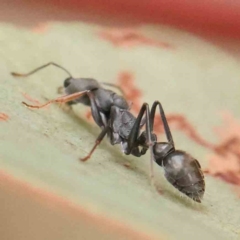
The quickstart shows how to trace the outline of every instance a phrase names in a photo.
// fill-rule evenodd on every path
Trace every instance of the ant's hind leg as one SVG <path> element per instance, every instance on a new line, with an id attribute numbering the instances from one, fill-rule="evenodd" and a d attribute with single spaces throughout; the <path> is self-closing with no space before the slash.
<path id="1" fill-rule="evenodd" d="M 67 95 L 60 97 L 57 98 L 49 101 L 41 105 L 31 105 L 24 102 L 22 102 L 24 105 L 30 108 L 37 108 L 37 109 L 45 107 L 53 103 L 66 103 L 74 100 L 84 95 L 89 93 L 91 91 L 87 90 L 85 91 L 79 92 L 68 95 Z"/>
<path id="2" fill-rule="evenodd" d="M 153 131 L 154 121 L 155 117 L 156 107 L 159 106 L 159 110 L 160 114 L 163 124 L 166 136 L 169 143 L 174 147 L 174 142 L 172 136 L 167 120 L 162 106 L 160 102 L 159 101 L 155 101 L 152 106 L 150 116 L 150 125 L 151 131 Z"/>

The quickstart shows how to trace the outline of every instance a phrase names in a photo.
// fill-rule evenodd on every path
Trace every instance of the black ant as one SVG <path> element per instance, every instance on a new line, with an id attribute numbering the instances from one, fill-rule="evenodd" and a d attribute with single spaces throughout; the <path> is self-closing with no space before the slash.
<path id="1" fill-rule="evenodd" d="M 97 138 L 93 147 L 87 156 L 80 160 L 84 161 L 88 160 L 106 135 L 108 135 L 111 145 L 121 144 L 123 152 L 127 155 L 131 154 L 137 157 L 144 155 L 148 149 L 150 149 L 151 159 L 151 180 L 153 180 L 153 160 L 164 169 L 166 179 L 176 188 L 190 198 L 197 202 L 201 202 L 205 189 L 205 183 L 203 174 L 199 162 L 186 152 L 175 149 L 173 138 L 162 106 L 159 101 L 155 101 L 150 109 L 148 103 L 143 103 L 137 118 L 129 111 L 130 107 L 125 98 L 110 90 L 103 88 L 97 80 L 90 78 L 73 78 L 71 74 L 64 68 L 54 63 L 48 63 L 26 74 L 12 73 L 13 76 L 20 77 L 26 77 L 50 65 L 53 65 L 64 70 L 69 76 L 64 82 L 64 88 L 66 95 L 49 101 L 42 105 L 30 105 L 23 102 L 23 104 L 30 108 L 42 108 L 52 103 L 67 103 L 70 105 L 78 103 L 82 103 L 91 107 L 92 116 L 96 123 L 102 130 Z M 153 132 L 154 120 L 157 107 L 159 108 L 160 114 L 168 142 L 157 142 L 157 136 Z M 119 87 L 113 84 L 102 83 L 115 87 L 119 89 Z M 145 131 L 140 130 L 145 124 Z"/>

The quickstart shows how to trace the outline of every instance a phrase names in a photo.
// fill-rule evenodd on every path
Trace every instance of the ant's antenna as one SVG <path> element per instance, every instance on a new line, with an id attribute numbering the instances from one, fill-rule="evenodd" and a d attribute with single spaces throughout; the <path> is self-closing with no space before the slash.
<path id="1" fill-rule="evenodd" d="M 69 76 L 71 79 L 72 77 L 72 76 L 68 70 L 67 70 L 63 67 L 53 62 L 50 62 L 37 68 L 33 70 L 28 73 L 24 74 L 17 73 L 15 72 L 11 72 L 12 75 L 16 77 L 27 77 L 42 69 L 51 65 L 52 65 L 61 69 L 66 72 Z"/>

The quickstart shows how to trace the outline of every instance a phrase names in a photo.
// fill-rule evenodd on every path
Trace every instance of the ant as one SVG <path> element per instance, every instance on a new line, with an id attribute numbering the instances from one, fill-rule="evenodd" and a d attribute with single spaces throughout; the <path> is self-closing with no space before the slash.
<path id="1" fill-rule="evenodd" d="M 97 80 L 90 78 L 74 78 L 66 69 L 55 63 L 50 62 L 26 74 L 12 73 L 14 77 L 27 77 L 41 69 L 51 65 L 60 68 L 70 76 L 64 80 L 64 88 L 66 95 L 49 101 L 41 105 L 30 105 L 24 102 L 22 103 L 30 108 L 42 108 L 52 103 L 66 103 L 70 105 L 78 103 L 81 103 L 91 107 L 91 111 L 93 118 L 97 125 L 101 128 L 101 132 L 96 139 L 95 143 L 88 155 L 79 160 L 84 161 L 88 160 L 107 134 L 112 145 L 121 144 L 122 150 L 126 155 L 132 155 L 138 157 L 144 155 L 150 148 L 151 162 L 151 179 L 153 183 L 153 161 L 163 168 L 165 177 L 174 187 L 187 196 L 195 201 L 200 203 L 205 191 L 205 185 L 204 176 L 199 162 L 187 153 L 181 150 L 176 150 L 170 129 L 162 106 L 159 101 L 155 101 L 150 109 L 148 103 L 143 103 L 137 118 L 130 111 L 130 107 L 125 98 L 110 90 L 103 88 Z M 157 137 L 153 130 L 156 108 L 158 107 L 163 124 L 167 142 L 157 142 Z M 115 84 L 102 83 L 103 84 L 120 89 Z M 141 132 L 141 128 L 145 125 L 145 130 Z"/>

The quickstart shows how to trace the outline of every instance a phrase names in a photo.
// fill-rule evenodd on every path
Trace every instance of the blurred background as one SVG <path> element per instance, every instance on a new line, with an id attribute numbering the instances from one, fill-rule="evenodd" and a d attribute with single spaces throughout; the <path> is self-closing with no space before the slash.
<path id="1" fill-rule="evenodd" d="M 33 1 L 8 1 L 2 0 L 0 10 L 0 70 L 1 74 L 0 107 L 0 179 L 0 206 L 1 210 L 0 227 L 1 239 L 168 239 L 240 239 L 240 91 L 240 49 L 240 5 L 235 1 L 198 1 L 182 0 L 176 1 L 152 0 L 109 1 L 105 0 Z M 88 152 L 99 132 L 92 119 L 88 108 L 76 105 L 73 112 L 67 112 L 56 106 L 34 111 L 21 106 L 22 100 L 35 104 L 58 96 L 57 89 L 62 83 L 66 76 L 55 68 L 47 69 L 27 79 L 15 79 L 8 73 L 12 71 L 27 72 L 51 60 L 67 68 L 75 77 L 92 77 L 99 80 L 116 84 L 122 88 L 128 101 L 132 103 L 132 111 L 136 116 L 142 103 L 157 100 L 162 102 L 178 148 L 185 150 L 198 159 L 206 176 L 206 192 L 201 206 L 184 198 L 169 185 L 163 176 L 163 171 L 155 166 L 156 180 L 161 189 L 160 195 L 149 185 L 149 154 L 139 159 L 122 155 L 118 146 L 111 146 L 106 140 L 87 164 L 79 163 L 77 159 Z M 158 115 L 155 126 L 155 132 L 164 140 L 162 124 Z"/>

